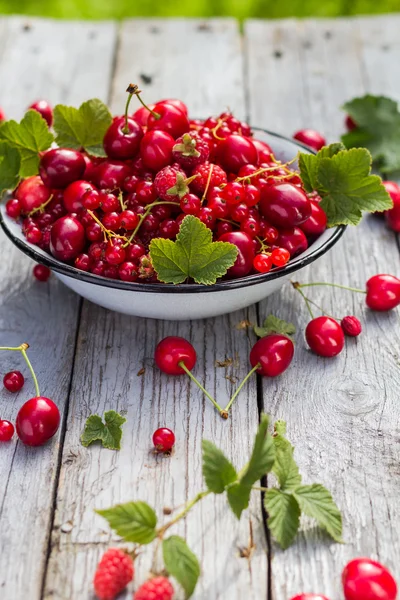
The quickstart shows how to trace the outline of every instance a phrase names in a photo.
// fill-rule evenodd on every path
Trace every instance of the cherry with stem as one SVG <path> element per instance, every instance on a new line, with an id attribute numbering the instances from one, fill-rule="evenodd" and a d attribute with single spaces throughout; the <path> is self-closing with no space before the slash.
<path id="1" fill-rule="evenodd" d="M 0 351 L 20 351 L 26 363 L 34 381 L 36 396 L 40 398 L 40 391 L 38 381 L 35 373 L 31 363 L 27 355 L 27 351 L 30 344 L 24 343 L 17 347 L 0 347 Z"/>
<path id="2" fill-rule="evenodd" d="M 142 99 L 140 95 L 142 93 L 137 84 L 129 84 L 129 85 L 126 91 L 127 91 L 130 96 L 129 100 L 129 104 L 133 95 L 137 95 L 136 96 L 144 108 L 148 110 L 150 114 L 152 114 L 154 118 L 158 120 L 158 119 L 162 118 L 160 114 L 154 111 L 148 106 L 145 103 Z"/>

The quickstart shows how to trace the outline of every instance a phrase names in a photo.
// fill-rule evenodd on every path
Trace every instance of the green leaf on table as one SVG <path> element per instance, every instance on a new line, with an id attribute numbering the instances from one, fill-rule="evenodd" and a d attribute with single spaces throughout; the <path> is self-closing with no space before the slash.
<path id="1" fill-rule="evenodd" d="M 178 582 L 184 590 L 187 598 L 191 597 L 195 589 L 200 573 L 200 565 L 196 556 L 189 548 L 185 540 L 175 535 L 163 540 L 163 557 L 166 569 Z"/>
<path id="2" fill-rule="evenodd" d="M 19 151 L 21 160 L 21 164 L 19 173 L 20 177 L 26 177 L 38 174 L 40 157 L 39 152 L 47 150 L 55 139 L 49 130 L 46 122 L 38 112 L 33 110 L 29 110 L 19 123 L 13 120 L 5 121 L 0 128 L 0 140 L 6 141 L 11 146 Z"/>
<path id="3" fill-rule="evenodd" d="M 96 510 L 95 512 L 106 519 L 113 530 L 126 541 L 141 544 L 149 544 L 156 536 L 157 517 L 153 509 L 147 503 L 140 501 L 116 505 L 110 509 Z"/>
<path id="4" fill-rule="evenodd" d="M 275 458 L 275 448 L 273 439 L 268 430 L 269 420 L 267 415 L 262 414 L 260 424 L 256 436 L 251 457 L 249 462 L 246 466 L 242 475 L 240 478 L 240 482 L 245 486 L 251 486 L 258 481 L 265 475 L 270 472 L 273 466 Z"/>
<path id="5" fill-rule="evenodd" d="M 295 497 L 275 488 L 272 488 L 265 492 L 264 503 L 268 516 L 267 524 L 270 531 L 273 536 L 283 549 L 287 549 L 293 541 L 298 531 L 300 523 L 300 507 Z"/>
<path id="6" fill-rule="evenodd" d="M 275 461 L 272 470 L 278 480 L 281 490 L 291 490 L 295 489 L 300 485 L 302 480 L 297 463 L 294 459 L 293 453 L 294 449 L 291 443 L 285 438 L 286 428 L 286 423 L 283 421 L 279 421 L 275 423 L 273 438 L 275 449 Z"/>
<path id="7" fill-rule="evenodd" d="M 106 132 L 112 122 L 112 116 L 107 106 L 100 100 L 95 98 L 85 102 L 78 108 L 61 105 L 57 105 L 54 109 L 54 129 L 56 133 L 56 141 L 59 146 L 80 150 L 82 148 L 90 155 L 98 157 L 102 157 L 106 156 L 103 146 L 103 139 Z"/>
<path id="8" fill-rule="evenodd" d="M 271 314 L 267 316 L 264 322 L 262 327 L 254 326 L 254 330 L 255 334 L 259 337 L 264 337 L 271 334 L 276 333 L 289 336 L 294 335 L 296 331 L 296 329 L 294 325 L 278 318 Z"/>
<path id="9" fill-rule="evenodd" d="M 191 279 L 200 284 L 213 285 L 219 277 L 223 276 L 234 263 L 238 253 L 236 246 L 226 242 L 212 242 L 212 232 L 197 218 L 189 214 L 183 220 L 175 242 L 171 240 L 159 238 L 153 239 L 150 244 L 150 257 L 159 280 L 165 283 L 172 283 L 176 284 L 183 283 L 186 279 Z"/>
<path id="10" fill-rule="evenodd" d="M 376 165 L 383 173 L 390 173 L 400 170 L 400 113 L 398 103 L 390 98 L 382 96 L 374 96 L 370 94 L 356 98 L 344 104 L 343 108 L 356 124 L 356 128 L 343 135 L 342 140 L 346 147 L 350 148 L 357 147 L 364 147 L 369 150 Z"/>
<path id="11" fill-rule="evenodd" d="M 216 447 L 211 441 L 203 440 L 202 444 L 203 456 L 203 474 L 208 490 L 221 495 L 225 490 L 226 486 L 237 480 L 237 474 L 235 469 L 231 463 L 226 457 L 221 450 Z"/>
<path id="12" fill-rule="evenodd" d="M 327 215 L 329 226 L 344 224 L 358 224 L 361 219 L 363 211 L 370 212 L 378 212 L 386 210 L 393 206 L 392 200 L 383 185 L 380 177 L 371 174 L 371 154 L 364 148 L 356 148 L 349 150 L 338 150 L 337 143 L 329 156 L 329 146 L 324 148 L 315 155 L 300 155 L 299 163 L 300 167 L 300 174 L 307 191 L 316 191 L 322 199 L 320 203 Z"/>
<path id="13" fill-rule="evenodd" d="M 333 539 L 338 542 L 342 542 L 342 517 L 340 512 L 329 491 L 322 484 L 313 484 L 296 487 L 293 493 L 302 511 L 308 516 L 315 519 L 322 528 L 324 528 Z"/>
<path id="14" fill-rule="evenodd" d="M 91 415 L 86 421 L 84 430 L 81 436 L 81 444 L 86 447 L 96 441 L 101 441 L 103 446 L 106 448 L 114 450 L 120 450 L 120 445 L 122 434 L 122 426 L 127 420 L 114 410 L 109 410 L 104 415 L 104 422 L 98 414 Z"/>
<path id="15" fill-rule="evenodd" d="M 19 182 L 20 179 L 21 157 L 19 150 L 8 143 L 8 142 L 0 140 L 0 194 L 6 190 L 11 190 L 15 188 Z"/>
<path id="16" fill-rule="evenodd" d="M 249 504 L 250 497 L 252 489 L 251 485 L 240 483 L 242 482 L 236 482 L 227 489 L 227 494 L 228 502 L 233 512 L 238 519 L 240 519 L 241 515 L 244 510 L 248 508 Z"/>

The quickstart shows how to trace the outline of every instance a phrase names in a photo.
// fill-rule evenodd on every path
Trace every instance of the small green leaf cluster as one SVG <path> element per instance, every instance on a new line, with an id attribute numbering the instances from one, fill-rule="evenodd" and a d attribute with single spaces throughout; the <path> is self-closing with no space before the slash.
<path id="1" fill-rule="evenodd" d="M 244 510 L 248 508 L 252 490 L 263 491 L 265 507 L 268 514 L 267 524 L 272 535 L 282 548 L 286 548 L 293 542 L 300 525 L 300 517 L 302 513 L 315 519 L 320 526 L 336 541 L 342 541 L 342 521 L 341 514 L 328 490 L 321 484 L 303 485 L 301 476 L 293 455 L 293 447 L 286 438 L 286 424 L 282 421 L 276 422 L 273 434 L 268 431 L 269 421 L 267 415 L 262 415 L 249 461 L 239 472 L 222 451 L 209 441 L 203 439 L 203 475 L 207 489 L 199 494 L 176 516 L 166 524 L 157 528 L 157 517 L 154 510 L 144 502 L 130 502 L 96 512 L 107 520 L 112 529 L 127 542 L 133 542 L 139 546 L 149 544 L 157 538 L 162 542 L 163 559 L 166 570 L 183 588 L 188 598 L 192 595 L 197 583 L 200 573 L 199 561 L 181 537 L 174 535 L 166 537 L 167 531 L 180 520 L 184 518 L 199 501 L 211 494 L 226 494 L 228 503 L 235 516 L 240 519 Z M 277 487 L 271 488 L 259 487 L 260 480 L 269 473 L 273 473 L 277 480 Z"/>
<path id="2" fill-rule="evenodd" d="M 100 416 L 95 414 L 88 417 L 85 424 L 84 430 L 81 436 L 81 442 L 83 446 L 87 447 L 95 441 L 100 441 L 105 448 L 113 450 L 120 450 L 121 446 L 122 430 L 122 426 L 127 420 L 114 410 L 111 410 L 104 413 L 104 423 Z"/>
<path id="3" fill-rule="evenodd" d="M 291 323 L 285 321 L 271 314 L 267 316 L 264 322 L 262 327 L 254 326 L 254 330 L 255 334 L 259 337 L 264 337 L 271 334 L 278 334 L 285 335 L 289 337 L 296 333 L 296 327 Z"/>

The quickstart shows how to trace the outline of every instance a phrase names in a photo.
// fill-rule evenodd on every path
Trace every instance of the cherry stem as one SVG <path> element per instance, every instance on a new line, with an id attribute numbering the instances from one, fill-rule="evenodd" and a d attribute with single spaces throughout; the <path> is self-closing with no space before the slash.
<path id="1" fill-rule="evenodd" d="M 141 215 L 139 215 L 139 221 L 137 225 L 129 238 L 124 238 L 128 241 L 124 244 L 124 248 L 128 246 L 132 243 L 140 228 L 144 219 L 150 214 L 151 210 L 154 206 L 163 205 L 172 205 L 177 206 L 177 202 L 163 201 L 157 201 L 147 205 L 146 211 Z"/>
<path id="2" fill-rule="evenodd" d="M 185 372 L 190 378 L 200 389 L 205 395 L 212 403 L 214 406 L 219 412 L 223 418 L 227 418 L 227 416 L 225 416 L 226 410 L 222 409 L 214 399 L 207 391 L 197 379 L 186 366 L 182 360 L 178 364 Z"/>
<path id="3" fill-rule="evenodd" d="M 17 347 L 0 347 L 0 351 L 4 350 L 5 351 L 20 351 L 29 369 L 33 379 L 35 387 L 36 395 L 38 397 L 40 397 L 40 392 L 37 378 L 31 363 L 27 355 L 26 351 L 29 347 L 28 343 L 24 343 Z"/>
<path id="4" fill-rule="evenodd" d="M 313 318 L 314 320 L 314 315 L 312 310 L 311 307 L 309 299 L 306 296 L 299 287 L 294 286 L 294 287 L 299 293 L 303 298 L 306 304 L 308 310 L 312 320 Z"/>
<path id="5" fill-rule="evenodd" d="M 43 211 L 48 204 L 53 200 L 54 195 L 52 194 L 51 194 L 47 201 L 40 205 L 40 206 L 33 209 L 28 213 L 28 217 L 31 217 L 38 212 L 43 212 Z"/>
<path id="6" fill-rule="evenodd" d="M 157 537 L 163 537 L 166 531 L 180 520 L 185 517 L 190 510 L 200 501 L 211 493 L 210 489 L 197 494 L 192 500 L 188 502 L 182 511 L 176 515 L 176 517 L 156 531 Z"/>
<path id="7" fill-rule="evenodd" d="M 161 117 L 161 115 L 151 109 L 145 104 L 140 95 L 141 94 L 141 90 L 139 90 L 138 86 L 134 84 L 129 84 L 128 89 L 127 87 L 127 92 L 132 95 L 136 95 L 136 96 L 144 108 L 146 108 L 152 115 L 158 121 Z"/>
<path id="8" fill-rule="evenodd" d="M 122 131 L 124 134 L 128 134 L 130 130 L 129 131 L 128 116 L 128 112 L 130 103 L 134 94 L 135 93 L 131 91 L 131 87 L 129 86 L 127 90 L 128 94 L 129 94 L 127 100 L 125 107 L 125 111 L 124 115 L 125 121 L 124 128 L 123 126 Z"/>
<path id="9" fill-rule="evenodd" d="M 297 289 L 306 287 L 317 286 L 326 286 L 335 287 L 353 292 L 366 294 L 367 292 L 364 290 L 356 288 L 346 286 L 339 284 L 327 282 L 313 282 L 311 283 L 301 284 L 297 284 L 293 286 Z"/>
<path id="10" fill-rule="evenodd" d="M 228 412 L 236 398 L 237 397 L 244 386 L 249 379 L 257 370 L 261 366 L 258 362 L 252 369 L 245 377 L 240 384 L 231 398 L 229 402 L 225 408 L 225 411 Z"/>

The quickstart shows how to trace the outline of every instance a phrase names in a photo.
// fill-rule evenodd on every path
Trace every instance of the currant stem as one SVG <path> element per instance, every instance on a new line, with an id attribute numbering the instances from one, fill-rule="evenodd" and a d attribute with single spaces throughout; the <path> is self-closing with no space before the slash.
<path id="1" fill-rule="evenodd" d="M 27 355 L 26 351 L 29 347 L 28 343 L 24 343 L 17 347 L 0 347 L 0 351 L 4 350 L 5 351 L 20 351 L 29 369 L 33 379 L 35 387 L 36 395 L 38 398 L 40 395 L 40 391 L 37 378 L 31 363 Z"/>
<path id="2" fill-rule="evenodd" d="M 222 416 L 226 411 L 220 407 L 214 399 L 201 384 L 197 379 L 186 366 L 182 360 L 178 364 L 199 388 L 212 403 Z"/>
<path id="3" fill-rule="evenodd" d="M 156 535 L 162 538 L 166 531 L 180 520 L 185 517 L 188 512 L 200 501 L 212 492 L 208 490 L 199 493 L 189 502 L 186 505 L 182 511 L 176 515 L 176 517 L 156 531 Z"/>
<path id="4" fill-rule="evenodd" d="M 229 402 L 225 408 L 225 411 L 228 412 L 236 398 L 250 377 L 255 373 L 257 369 L 261 366 L 258 362 L 253 368 L 245 377 L 240 384 L 231 398 Z"/>
<path id="5" fill-rule="evenodd" d="M 139 216 L 139 220 L 138 224 L 134 230 L 133 231 L 131 235 L 127 240 L 126 244 L 124 244 L 124 248 L 131 244 L 138 232 L 143 221 L 149 214 L 154 206 L 163 205 L 172 205 L 177 206 L 177 202 L 161 201 L 157 201 L 147 205 L 146 211 L 141 215 Z"/>
<path id="6" fill-rule="evenodd" d="M 145 104 L 140 95 L 141 94 L 141 90 L 139 90 L 138 86 L 134 84 L 129 84 L 127 91 L 129 94 L 136 95 L 136 96 L 144 108 L 145 108 L 152 114 L 155 119 L 159 120 L 161 117 L 161 115 L 151 109 Z"/>
<path id="7" fill-rule="evenodd" d="M 201 203 L 203 203 L 207 195 L 211 179 L 214 166 L 215 165 L 211 164 L 207 180 L 205 189 L 201 199 Z"/>
<path id="8" fill-rule="evenodd" d="M 327 282 L 314 282 L 310 283 L 302 284 L 297 284 L 297 289 L 306 287 L 319 286 L 326 286 L 335 287 L 353 292 L 366 294 L 367 292 L 363 290 L 356 288 L 346 286 L 339 284 Z"/>

